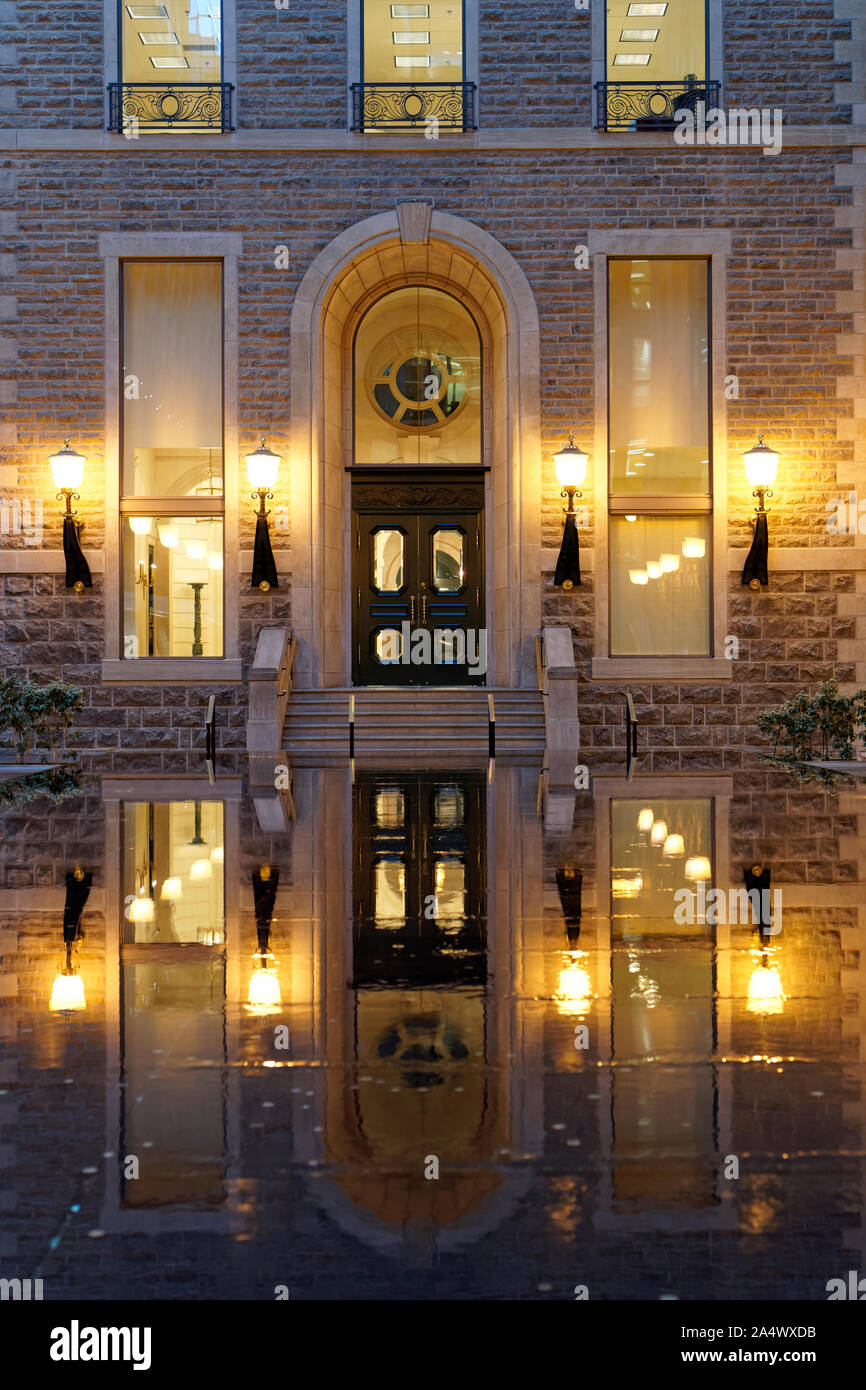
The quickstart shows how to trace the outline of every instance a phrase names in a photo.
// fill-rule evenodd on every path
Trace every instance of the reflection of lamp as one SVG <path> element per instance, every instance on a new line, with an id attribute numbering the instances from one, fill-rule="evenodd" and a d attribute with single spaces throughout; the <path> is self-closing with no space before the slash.
<path id="1" fill-rule="evenodd" d="M 582 963 L 587 953 L 580 951 L 569 951 L 564 954 L 565 965 L 559 972 L 555 997 L 558 1013 L 566 1015 L 578 1015 L 586 1013 L 590 1008 L 592 1000 L 592 985 L 591 976 Z"/>
<path id="2" fill-rule="evenodd" d="M 682 543 L 682 553 L 684 558 L 704 558 L 706 551 L 706 542 L 703 538 L 686 537 Z"/>
<path id="3" fill-rule="evenodd" d="M 175 901 L 181 898 L 182 894 L 182 881 L 180 877 L 169 877 L 163 882 L 160 895 L 162 900 L 171 901 Z"/>
<path id="4" fill-rule="evenodd" d="M 663 854 L 668 857 L 678 857 L 683 855 L 684 851 L 684 841 L 682 836 L 678 834 L 667 835 L 663 843 Z"/>
<path id="5" fill-rule="evenodd" d="M 143 536 L 149 535 L 152 527 L 152 518 L 148 517 L 130 516 L 128 520 L 131 531 L 136 535 Z"/>
<path id="6" fill-rule="evenodd" d="M 667 838 L 667 824 L 663 821 L 655 821 L 651 828 L 651 843 L 655 846 L 659 847 L 663 846 Z"/>
<path id="7" fill-rule="evenodd" d="M 224 850 L 222 846 L 216 846 L 210 853 L 210 859 L 213 864 L 222 864 L 224 860 Z"/>
<path id="8" fill-rule="evenodd" d="M 753 539 L 742 573 L 742 584 L 755 591 L 768 584 L 767 560 L 768 556 L 768 530 L 767 515 L 764 504 L 765 498 L 773 496 L 771 488 L 776 477 L 779 455 L 763 443 L 763 436 L 759 435 L 757 444 L 743 457 L 747 479 L 753 490 L 752 496 L 758 499 L 755 511 L 755 523 Z"/>
<path id="9" fill-rule="evenodd" d="M 268 513 L 265 502 L 273 498 L 273 489 L 276 484 L 281 456 L 268 449 L 263 436 L 259 448 L 246 456 L 249 483 L 254 488 L 253 499 L 258 495 L 259 507 L 256 517 L 256 529 L 254 545 L 254 556 L 251 585 L 265 592 L 279 585 L 268 527 Z"/>
<path id="10" fill-rule="evenodd" d="M 159 522 L 157 527 L 159 540 L 163 547 L 167 549 L 176 549 L 179 543 L 179 531 L 176 526 Z"/>
<path id="11" fill-rule="evenodd" d="M 678 571 L 680 563 L 680 557 L 672 553 L 662 553 L 660 557 L 660 564 L 663 573 L 672 573 Z"/>
<path id="12" fill-rule="evenodd" d="M 257 950 L 253 957 L 255 967 L 250 978 L 247 1007 L 248 1011 L 258 1016 L 264 1016 L 277 1011 L 281 1005 L 281 994 L 276 967 L 278 963 L 269 947 L 269 936 L 279 878 L 279 872 L 264 864 L 252 877 L 257 929 Z"/>
<path id="13" fill-rule="evenodd" d="M 638 896 L 643 887 L 643 878 L 639 874 L 632 878 L 613 877 L 612 882 L 612 897 L 632 899 Z"/>
<path id="14" fill-rule="evenodd" d="M 553 581 L 555 586 L 560 586 L 566 591 L 581 583 L 579 559 L 579 541 L 577 527 L 577 516 L 574 504 L 575 498 L 581 496 L 579 489 L 585 480 L 588 461 L 588 457 L 574 442 L 571 435 L 568 445 L 553 456 L 557 480 L 561 488 L 561 495 L 568 498 L 562 541 Z"/>
<path id="15" fill-rule="evenodd" d="M 640 586 L 646 586 L 649 582 L 649 575 L 646 569 L 638 569 L 636 570 L 629 570 L 629 578 L 631 583 Z"/>
<path id="16" fill-rule="evenodd" d="M 213 867 L 209 858 L 207 859 L 202 858 L 194 861 L 190 867 L 189 874 L 191 881 L 202 881 L 210 879 L 213 873 Z"/>
<path id="17" fill-rule="evenodd" d="M 565 920 L 567 937 L 571 946 L 576 946 L 580 934 L 582 911 L 582 872 L 578 870 L 570 863 L 566 863 L 563 867 L 556 870 L 556 881 L 558 893 Z"/>
<path id="18" fill-rule="evenodd" d="M 709 881 L 712 875 L 712 870 L 709 858 L 705 856 L 693 856 L 686 861 L 685 870 L 685 877 L 691 881 L 700 882 Z"/>
<path id="19" fill-rule="evenodd" d="M 639 830 L 645 833 L 650 832 L 654 823 L 654 814 L 651 808 L 643 808 L 639 814 L 637 825 Z"/>
<path id="20" fill-rule="evenodd" d="M 774 963 L 770 951 L 750 953 L 755 957 L 759 958 L 761 963 L 754 969 L 749 980 L 747 1008 L 750 1013 L 765 1015 L 776 1015 L 783 1012 L 786 997 L 783 991 L 779 968 Z"/>
<path id="21" fill-rule="evenodd" d="M 72 508 L 72 501 L 80 499 L 79 489 L 82 483 L 85 461 L 84 457 L 71 448 L 67 437 L 62 448 L 49 458 L 54 484 L 58 489 L 58 500 L 64 501 L 65 507 L 63 519 L 63 546 L 66 570 L 65 575 L 65 587 L 72 588 L 77 594 L 92 586 L 92 579 L 89 567 L 81 549 L 79 537 L 80 525 Z"/>
<path id="22" fill-rule="evenodd" d="M 65 946 L 65 960 L 54 979 L 49 1004 L 49 1011 L 69 1012 L 85 1009 L 86 1003 L 83 980 L 76 972 L 73 962 L 73 946 L 82 935 L 81 918 L 92 884 L 92 873 L 86 873 L 79 865 L 73 872 L 66 875 L 66 894 L 63 923 L 63 935 Z"/>

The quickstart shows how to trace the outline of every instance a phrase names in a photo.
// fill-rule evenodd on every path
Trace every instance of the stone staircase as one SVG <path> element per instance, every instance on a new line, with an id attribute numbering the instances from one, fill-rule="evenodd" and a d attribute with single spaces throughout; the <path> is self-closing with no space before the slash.
<path id="1" fill-rule="evenodd" d="M 289 700 L 282 746 L 295 761 L 300 758 L 310 761 L 349 757 L 349 725 L 350 697 L 354 696 L 355 734 L 354 750 L 357 761 L 391 763 L 410 758 L 415 762 L 428 757 L 437 765 L 458 759 L 487 760 L 489 744 L 489 695 L 493 696 L 495 720 L 495 755 L 515 761 L 541 761 L 545 747 L 545 727 L 542 697 L 540 691 L 474 687 L 450 688 L 436 687 L 368 688 L 310 691 L 294 690 Z"/>

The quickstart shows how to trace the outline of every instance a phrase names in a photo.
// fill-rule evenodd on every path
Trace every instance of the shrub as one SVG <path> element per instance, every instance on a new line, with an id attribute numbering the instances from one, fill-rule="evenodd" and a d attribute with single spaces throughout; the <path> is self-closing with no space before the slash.
<path id="1" fill-rule="evenodd" d="M 866 689 L 850 697 L 841 696 L 834 680 L 823 684 L 813 698 L 801 691 L 782 706 L 762 712 L 757 716 L 757 727 L 773 741 L 773 757 L 778 756 L 780 745 L 788 750 L 782 754 L 790 759 L 807 761 L 816 757 L 813 746 L 816 735 L 820 736 L 820 758 L 827 760 L 834 756 L 842 761 L 854 758 L 854 741 L 857 734 L 866 732 Z"/>
<path id="2" fill-rule="evenodd" d="M 0 681 L 0 735 L 10 735 L 18 762 L 23 762 L 32 747 L 48 747 L 55 758 L 59 750 L 62 757 L 66 750 L 66 735 L 76 713 L 84 704 L 84 694 L 80 688 L 57 679 L 43 686 L 29 680 L 24 682 L 15 672 Z"/>

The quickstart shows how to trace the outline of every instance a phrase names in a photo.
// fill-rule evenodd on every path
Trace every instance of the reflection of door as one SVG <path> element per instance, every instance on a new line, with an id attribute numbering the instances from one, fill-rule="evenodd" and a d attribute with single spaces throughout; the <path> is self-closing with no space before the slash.
<path id="1" fill-rule="evenodd" d="M 481 984 L 484 980 L 483 928 L 485 911 L 485 774 L 471 772 L 398 774 L 358 772 L 355 784 L 353 821 L 354 837 L 353 904 L 355 931 L 355 983 L 357 987 L 374 983 L 423 987 L 451 983 Z"/>
<path id="2" fill-rule="evenodd" d="M 353 680 L 357 685 L 484 684 L 487 656 L 484 624 L 483 559 L 483 482 L 479 474 L 380 474 L 353 485 Z"/>

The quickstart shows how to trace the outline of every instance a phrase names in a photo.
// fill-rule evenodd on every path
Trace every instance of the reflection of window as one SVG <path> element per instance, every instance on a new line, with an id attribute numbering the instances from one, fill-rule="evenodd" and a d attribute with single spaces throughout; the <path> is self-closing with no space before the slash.
<path id="1" fill-rule="evenodd" d="M 610 654 L 614 656 L 710 655 L 711 469 L 709 263 L 706 259 L 611 259 L 609 263 L 609 403 L 610 581 L 611 599 Z"/>
<path id="2" fill-rule="evenodd" d="M 123 809 L 123 845 L 122 866 L 125 928 L 124 941 L 134 943 L 218 945 L 224 941 L 224 808 L 221 802 L 125 803 Z"/>
<path id="3" fill-rule="evenodd" d="M 414 287 L 395 291 L 376 302 L 359 325 L 355 347 L 355 460 L 360 463 L 430 463 L 477 464 L 481 462 L 481 357 L 479 335 L 472 317 L 456 300 L 441 291 Z"/>
<path id="4" fill-rule="evenodd" d="M 640 801 L 624 798 L 611 800 L 611 921 L 614 940 L 635 940 L 656 937 L 706 936 L 709 932 L 696 890 L 699 880 L 708 888 L 712 877 L 712 802 L 708 799 L 665 798 Z M 684 889 L 695 893 L 694 921 L 683 924 L 674 915 L 680 903 L 674 894 Z"/>
<path id="5" fill-rule="evenodd" d="M 457 592 L 462 588 L 464 577 L 464 535 L 462 531 L 450 528 L 440 528 L 433 532 L 433 584 L 437 592 Z"/>
<path id="6" fill-rule="evenodd" d="M 403 827 L 405 811 L 403 791 L 398 787 L 385 787 L 376 792 L 375 803 L 375 821 L 378 828 L 385 829 L 394 829 Z"/>
<path id="7" fill-rule="evenodd" d="M 401 589 L 403 582 L 404 550 L 405 536 L 402 531 L 382 528 L 374 533 L 374 565 L 373 586 L 381 593 L 396 593 Z"/>
<path id="8" fill-rule="evenodd" d="M 401 927 L 404 923 L 406 911 L 406 892 L 405 867 L 400 858 L 382 856 L 376 862 L 374 874 L 374 914 L 376 927 L 391 928 Z"/>
<path id="9" fill-rule="evenodd" d="M 122 264 L 122 535 L 124 656 L 129 659 L 153 656 L 221 656 L 223 652 L 223 417 L 222 394 L 222 265 L 212 261 L 141 261 Z"/>
<path id="10" fill-rule="evenodd" d="M 434 820 L 437 827 L 456 827 L 463 824 L 465 816 L 464 794 L 462 789 L 455 785 L 445 785 L 436 790 L 434 798 Z"/>

